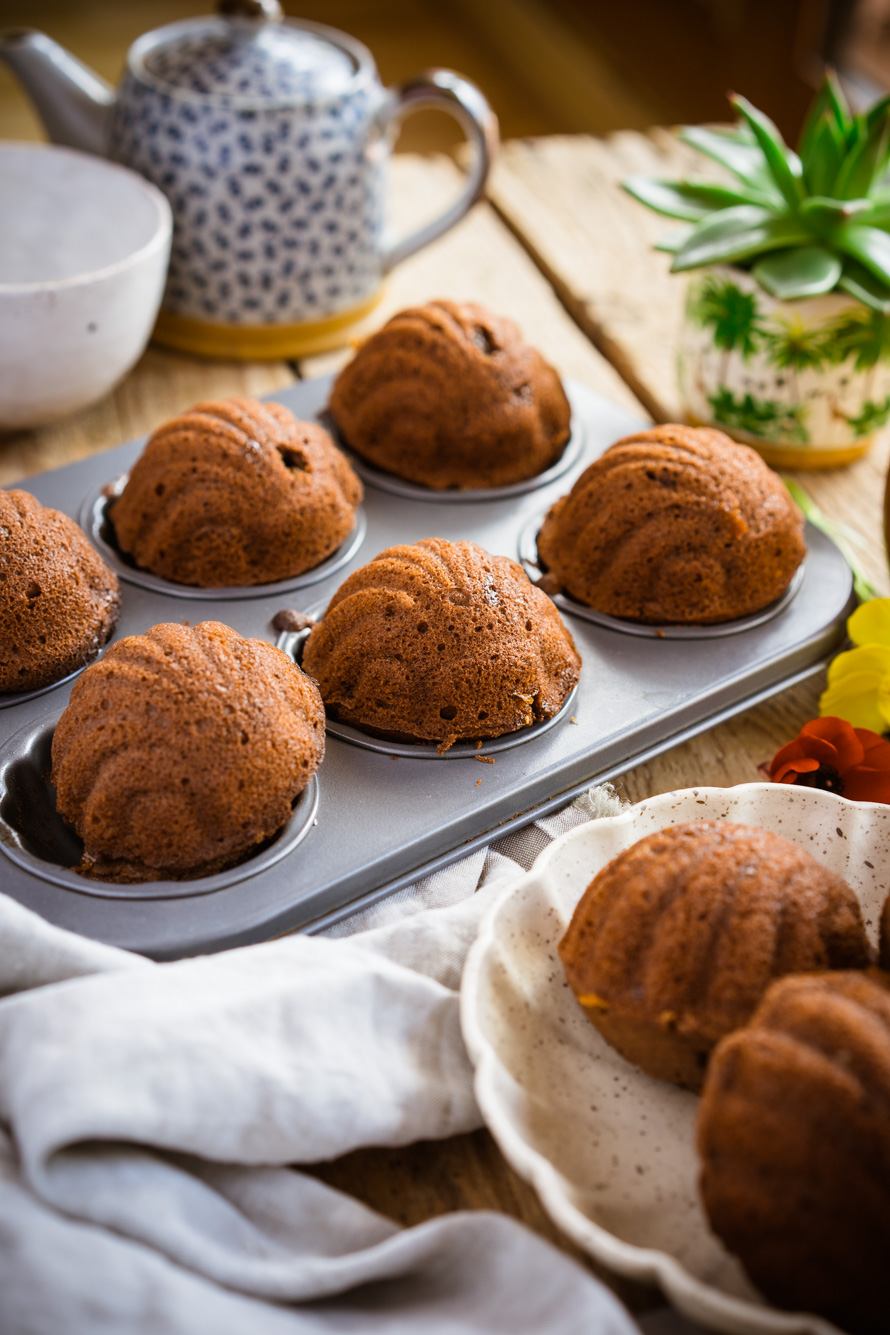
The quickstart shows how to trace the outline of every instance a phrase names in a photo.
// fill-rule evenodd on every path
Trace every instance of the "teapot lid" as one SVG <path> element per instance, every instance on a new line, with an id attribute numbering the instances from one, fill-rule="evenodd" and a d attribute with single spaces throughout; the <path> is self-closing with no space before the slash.
<path id="1" fill-rule="evenodd" d="M 348 90 L 360 68 L 372 65 L 369 53 L 353 39 L 321 25 L 283 19 L 278 0 L 220 0 L 218 16 L 175 23 L 147 35 L 135 43 L 129 60 L 136 76 L 174 95 L 204 100 L 210 98 L 232 105 L 264 106 L 285 103 L 290 104 L 341 96 Z"/>

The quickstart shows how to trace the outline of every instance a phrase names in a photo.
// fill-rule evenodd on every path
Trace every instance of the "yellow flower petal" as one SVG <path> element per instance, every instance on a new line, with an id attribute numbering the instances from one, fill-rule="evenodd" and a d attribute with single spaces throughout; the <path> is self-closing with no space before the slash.
<path id="1" fill-rule="evenodd" d="M 861 604 L 848 619 L 847 628 L 851 640 L 858 646 L 871 645 L 890 645 L 890 598 L 876 598 Z"/>
<path id="2" fill-rule="evenodd" d="M 831 663 L 828 670 L 828 684 L 832 685 L 843 677 L 852 673 L 859 674 L 872 674 L 880 678 L 890 675 L 890 646 L 868 645 L 839 654 Z"/>
<path id="3" fill-rule="evenodd" d="M 865 728 L 880 734 L 888 726 L 879 707 L 879 693 L 886 678 L 870 673 L 849 673 L 829 685 L 820 698 L 819 709 L 821 716 L 832 716 L 844 719 L 854 727 Z"/>

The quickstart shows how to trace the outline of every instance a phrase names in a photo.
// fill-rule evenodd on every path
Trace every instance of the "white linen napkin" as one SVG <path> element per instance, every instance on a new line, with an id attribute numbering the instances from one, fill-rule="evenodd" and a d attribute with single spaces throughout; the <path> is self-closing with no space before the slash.
<path id="1" fill-rule="evenodd" d="M 488 901 L 556 832 L 617 807 L 614 794 L 599 788 L 589 798 L 337 925 L 327 938 L 300 936 L 164 965 L 66 933 L 0 895 L 0 1332 L 4 1335 L 207 1335 L 284 1335 L 291 1332 L 539 1332 L 631 1335 L 633 1324 L 610 1293 L 580 1266 L 507 1216 L 483 1212 L 454 1213 L 406 1230 L 289 1165 L 317 1162 L 365 1145 L 395 1145 L 467 1131 L 481 1124 L 458 1020 L 458 988 L 464 957 Z"/>

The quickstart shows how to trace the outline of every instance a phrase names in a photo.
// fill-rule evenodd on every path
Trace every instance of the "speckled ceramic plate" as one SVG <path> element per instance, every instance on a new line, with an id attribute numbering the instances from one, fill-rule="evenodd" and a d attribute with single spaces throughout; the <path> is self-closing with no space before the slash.
<path id="1" fill-rule="evenodd" d="M 846 879 L 859 896 L 870 935 L 874 941 L 887 884 L 881 870 L 890 861 L 890 806 L 851 802 L 826 792 L 782 785 L 753 784 L 727 789 L 691 789 L 657 796 L 618 815 L 576 828 L 554 842 L 523 877 L 508 887 L 490 908 L 468 960 L 462 988 L 462 1028 L 476 1071 L 476 1093 L 484 1118 L 509 1163 L 534 1186 L 555 1223 L 594 1259 L 626 1277 L 659 1285 L 683 1315 L 730 1335 L 836 1335 L 836 1327 L 816 1316 L 781 1312 L 765 1303 L 710 1230 L 697 1194 L 698 1165 L 693 1142 L 698 1096 L 641 1074 L 605 1043 L 577 1005 L 564 979 L 556 948 L 580 896 L 597 871 L 643 835 L 692 819 L 727 819 L 760 826 L 796 842 Z"/>

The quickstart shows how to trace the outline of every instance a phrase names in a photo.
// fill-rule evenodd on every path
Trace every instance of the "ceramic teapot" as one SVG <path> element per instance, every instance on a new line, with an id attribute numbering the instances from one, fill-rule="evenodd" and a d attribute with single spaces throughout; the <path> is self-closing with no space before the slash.
<path id="1" fill-rule="evenodd" d="M 382 87 L 370 52 L 353 38 L 322 25 L 284 18 L 277 0 L 223 0 L 216 16 L 178 22 L 144 35 L 130 48 L 125 75 L 117 93 L 46 35 L 29 29 L 0 32 L 0 56 L 19 76 L 54 142 L 108 156 L 140 172 L 164 191 L 173 209 L 175 227 L 169 277 L 155 338 L 167 345 L 204 354 L 256 358 L 306 355 L 343 344 L 352 325 L 376 305 L 386 271 L 454 225 L 482 193 L 497 142 L 497 122 L 481 92 L 457 73 L 432 69 L 391 90 Z M 445 109 L 459 121 L 475 150 L 461 195 L 447 211 L 419 231 L 393 244 L 384 235 L 386 167 L 398 121 L 409 111 L 422 107 Z"/>

